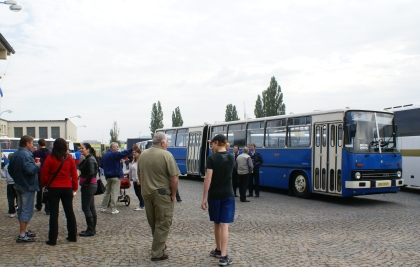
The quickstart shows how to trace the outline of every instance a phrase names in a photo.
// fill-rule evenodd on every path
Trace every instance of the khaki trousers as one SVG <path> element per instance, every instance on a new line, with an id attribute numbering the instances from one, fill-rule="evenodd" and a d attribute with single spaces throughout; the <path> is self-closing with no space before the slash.
<path id="1" fill-rule="evenodd" d="M 106 179 L 107 183 L 106 185 L 106 189 L 102 203 L 102 208 L 107 208 L 109 202 L 109 198 L 111 198 L 111 202 L 110 207 L 111 207 L 111 211 L 115 211 L 116 209 L 116 204 L 120 189 L 120 178 L 116 177 L 114 178 L 110 178 Z"/>
<path id="2" fill-rule="evenodd" d="M 171 200 L 170 195 L 159 195 L 156 191 L 156 193 L 144 199 L 145 201 L 145 209 L 148 222 L 151 228 L 153 239 L 152 247 L 151 251 L 152 255 L 152 258 L 158 258 L 163 256 L 163 251 L 169 232 L 172 221 L 174 208 L 174 204 Z"/>

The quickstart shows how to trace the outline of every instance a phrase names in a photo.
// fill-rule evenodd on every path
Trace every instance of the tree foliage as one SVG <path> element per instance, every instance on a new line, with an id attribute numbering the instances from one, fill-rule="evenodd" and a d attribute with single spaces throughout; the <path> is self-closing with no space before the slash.
<path id="1" fill-rule="evenodd" d="M 225 122 L 232 121 L 240 120 L 237 113 L 236 106 L 231 104 L 228 104 L 226 107 L 225 118 Z"/>
<path id="2" fill-rule="evenodd" d="M 172 113 L 172 127 L 184 126 L 183 125 L 183 121 L 179 107 L 177 107 Z"/>
<path id="3" fill-rule="evenodd" d="M 163 114 L 160 102 L 159 100 L 156 105 L 156 103 L 153 103 L 151 115 L 151 121 L 150 126 L 149 128 L 151 132 L 151 136 L 153 137 L 155 130 L 164 127 L 163 120 Z"/>
<path id="4" fill-rule="evenodd" d="M 265 113 L 263 108 L 263 104 L 261 98 L 261 97 L 259 94 L 258 96 L 255 107 L 254 112 L 254 114 L 256 117 L 257 118 L 265 117 Z"/>
<path id="5" fill-rule="evenodd" d="M 262 92 L 262 100 L 259 94 L 258 96 L 254 111 L 254 113 L 257 118 L 261 117 L 265 117 L 279 115 L 284 115 L 286 107 L 283 101 L 283 93 L 281 92 L 281 88 L 278 84 L 274 76 L 271 79 L 270 84 L 268 88 Z"/>
<path id="6" fill-rule="evenodd" d="M 120 141 L 118 139 L 120 131 L 120 129 L 119 129 L 116 121 L 114 121 L 113 127 L 110 131 L 110 135 L 111 139 L 110 140 L 110 145 L 113 142 L 117 142 L 120 147 Z"/>

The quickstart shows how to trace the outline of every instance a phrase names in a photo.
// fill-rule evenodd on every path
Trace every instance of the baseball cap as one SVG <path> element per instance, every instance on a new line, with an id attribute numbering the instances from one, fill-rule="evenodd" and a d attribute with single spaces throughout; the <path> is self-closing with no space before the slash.
<path id="1" fill-rule="evenodd" d="M 227 140 L 225 136 L 223 134 L 219 134 L 217 135 L 212 139 L 207 141 L 209 142 L 213 142 L 218 141 L 220 143 L 222 143 L 226 141 Z"/>

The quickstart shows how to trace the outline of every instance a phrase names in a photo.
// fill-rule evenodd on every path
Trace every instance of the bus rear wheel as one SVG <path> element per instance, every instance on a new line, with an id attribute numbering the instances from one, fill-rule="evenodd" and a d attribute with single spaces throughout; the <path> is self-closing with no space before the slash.
<path id="1" fill-rule="evenodd" d="M 295 195 L 296 196 L 300 198 L 308 198 L 310 195 L 309 190 L 309 186 L 308 179 L 305 173 L 299 172 L 294 175 L 293 182 L 292 187 L 293 185 L 293 191 Z"/>

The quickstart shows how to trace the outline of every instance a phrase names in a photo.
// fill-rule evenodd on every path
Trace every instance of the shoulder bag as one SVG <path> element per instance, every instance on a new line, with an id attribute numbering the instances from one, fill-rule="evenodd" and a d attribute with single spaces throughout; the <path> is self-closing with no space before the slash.
<path id="1" fill-rule="evenodd" d="M 62 166 L 65 160 L 64 157 L 60 165 L 57 170 L 52 177 L 46 186 L 44 187 L 42 197 L 42 203 L 46 204 L 47 202 L 48 204 L 48 189 L 51 184 L 56 177 Z"/>
<path id="2" fill-rule="evenodd" d="M 97 180 L 97 189 L 94 195 L 100 195 L 104 193 L 106 189 L 105 185 L 103 183 L 102 179 L 99 177 Z"/>

